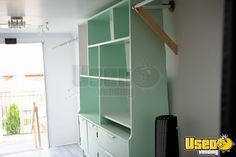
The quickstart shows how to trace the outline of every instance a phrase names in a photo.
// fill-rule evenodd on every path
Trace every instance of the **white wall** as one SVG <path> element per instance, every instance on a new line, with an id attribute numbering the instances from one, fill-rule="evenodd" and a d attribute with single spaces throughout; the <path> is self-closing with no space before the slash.
<path id="1" fill-rule="evenodd" d="M 67 40 L 70 40 L 70 38 L 57 38 L 55 39 L 51 39 L 44 43 L 45 49 L 44 57 L 45 61 L 45 65 L 46 83 L 48 100 L 49 130 L 50 132 L 49 137 L 51 146 L 55 146 L 68 144 L 77 143 L 77 132 L 78 128 L 77 123 L 77 109 L 76 98 L 77 94 L 75 89 L 73 85 L 73 68 L 74 62 L 75 48 L 73 44 L 66 45 L 61 47 L 59 47 L 53 50 L 51 45 L 57 45 Z"/>
<path id="2" fill-rule="evenodd" d="M 2 110 L 0 108 L 0 142 L 1 142 L 3 134 L 3 132 L 2 127 L 3 129 L 2 122 Z M 1 79 L 0 81 L 1 83 Z"/>
<path id="3" fill-rule="evenodd" d="M 45 70 L 47 102 L 48 115 L 49 137 L 50 145 L 51 147 L 69 144 L 77 143 L 78 139 L 77 109 L 77 91 L 73 84 L 73 65 L 76 64 L 76 50 L 76 42 L 71 43 L 54 49 L 54 47 L 63 43 L 66 41 L 70 40 L 74 37 L 69 34 L 61 34 L 41 35 L 43 36 L 33 34 L 29 35 L 13 34 L 15 35 L 7 34 L 1 34 L 0 43 L 4 43 L 3 42 L 4 37 L 17 37 L 19 43 L 20 42 L 26 43 L 33 42 L 44 42 L 44 58 Z"/>
<path id="4" fill-rule="evenodd" d="M 180 151 L 181 157 L 193 157 L 198 156 L 196 152 L 186 152 L 184 149 L 184 136 L 211 137 L 218 137 L 220 128 L 220 113 L 221 67 L 222 40 L 223 20 L 223 0 L 176 0 L 176 11 L 172 13 L 165 11 L 165 17 L 164 21 L 167 32 L 177 41 L 179 49 L 179 55 L 175 56 L 171 52 L 167 52 L 167 68 L 169 83 L 169 94 L 171 113 L 178 116 L 179 127 Z"/>

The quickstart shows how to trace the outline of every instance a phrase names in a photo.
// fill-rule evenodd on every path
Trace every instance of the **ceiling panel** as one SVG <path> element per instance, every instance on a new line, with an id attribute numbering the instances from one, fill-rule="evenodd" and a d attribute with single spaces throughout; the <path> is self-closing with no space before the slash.
<path id="1" fill-rule="evenodd" d="M 12 16 L 25 16 L 26 23 L 32 25 L 39 25 L 49 21 L 50 32 L 72 32 L 77 29 L 76 25 L 97 12 L 121 0 L 0 0 L 0 24 L 7 24 L 8 19 Z M 0 33 L 13 32 L 15 30 L 2 29 L 0 27 Z M 22 31 L 23 33 L 27 32 L 27 30 Z M 21 32 L 18 29 L 17 32 Z M 32 30 L 28 32 L 32 32 Z M 34 30 L 37 31 L 39 30 Z"/>

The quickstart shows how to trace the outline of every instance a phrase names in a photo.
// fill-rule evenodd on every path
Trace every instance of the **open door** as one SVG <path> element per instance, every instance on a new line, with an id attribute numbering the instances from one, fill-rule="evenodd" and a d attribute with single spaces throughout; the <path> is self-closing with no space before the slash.
<path id="1" fill-rule="evenodd" d="M 48 136 L 47 113 L 44 72 L 43 49 L 42 43 L 32 43 L 28 44 L 16 44 L 10 45 L 0 44 L 0 155 L 16 152 L 48 147 Z"/>

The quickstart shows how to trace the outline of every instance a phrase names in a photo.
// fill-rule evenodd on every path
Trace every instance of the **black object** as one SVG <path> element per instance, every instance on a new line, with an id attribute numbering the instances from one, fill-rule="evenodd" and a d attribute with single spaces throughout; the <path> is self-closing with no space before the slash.
<path id="1" fill-rule="evenodd" d="M 235 68 L 235 35 L 235 15 L 236 1 L 234 0 L 225 0 L 224 17 L 224 30 L 223 51 L 223 58 L 222 89 L 221 110 L 221 134 L 227 134 L 235 143 L 236 141 L 236 132 L 235 117 L 236 113 L 235 96 L 235 85 L 236 81 Z M 236 148 L 235 146 L 229 151 L 231 152 L 223 153 L 220 155 L 223 157 L 235 157 L 236 155 Z"/>
<path id="2" fill-rule="evenodd" d="M 176 116 L 168 115 L 162 115 L 164 116 L 157 117 L 155 122 L 156 134 L 155 146 L 156 148 L 155 157 L 179 157 L 178 135 L 177 126 L 177 118 Z"/>
<path id="3" fill-rule="evenodd" d="M 15 38 L 5 38 L 5 44 L 17 44 L 17 39 Z"/>

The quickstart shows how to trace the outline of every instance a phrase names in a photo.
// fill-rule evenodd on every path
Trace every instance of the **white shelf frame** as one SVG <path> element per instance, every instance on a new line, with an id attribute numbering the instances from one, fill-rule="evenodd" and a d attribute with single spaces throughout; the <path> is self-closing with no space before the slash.
<path id="1" fill-rule="evenodd" d="M 130 37 L 129 36 L 121 38 L 108 41 L 95 44 L 89 45 L 88 44 L 88 48 L 97 47 L 104 45 L 115 43 L 124 41 L 128 41 L 129 43 Z"/>
<path id="2" fill-rule="evenodd" d="M 103 115 L 103 117 L 116 123 L 126 127 L 130 129 L 131 127 L 130 116 L 129 114 L 119 113 L 113 113 L 111 114 L 107 114 Z"/>
<path id="3" fill-rule="evenodd" d="M 130 79 L 128 78 L 120 78 L 106 77 L 93 76 L 85 75 L 80 75 L 80 77 L 92 78 L 95 79 L 106 80 L 117 81 L 130 82 Z"/>

